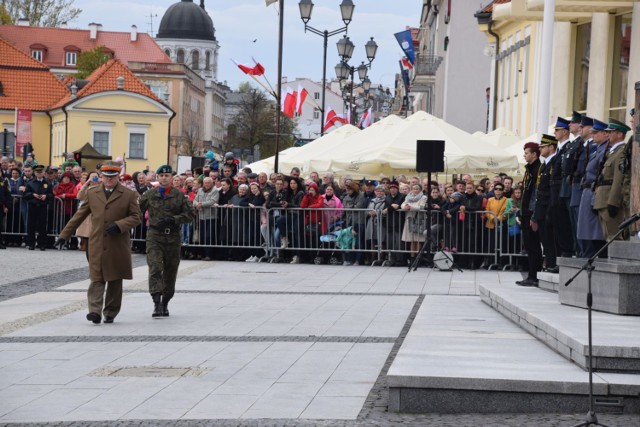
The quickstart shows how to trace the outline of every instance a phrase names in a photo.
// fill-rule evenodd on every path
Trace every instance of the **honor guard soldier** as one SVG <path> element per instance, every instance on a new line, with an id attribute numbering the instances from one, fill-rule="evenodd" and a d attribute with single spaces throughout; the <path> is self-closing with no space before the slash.
<path id="1" fill-rule="evenodd" d="M 554 224 L 551 216 L 552 206 L 552 190 L 551 185 L 553 168 L 557 145 L 557 139 L 549 135 L 543 134 L 541 138 L 540 149 L 541 154 L 544 158 L 544 162 L 541 165 L 538 173 L 536 199 L 532 220 L 540 231 L 540 236 L 544 250 L 545 266 L 545 271 L 558 272 L 558 268 L 556 262 L 556 250 L 554 232 Z"/>
<path id="2" fill-rule="evenodd" d="M 594 209 L 598 211 L 599 218 L 605 238 L 608 240 L 614 237 L 618 230 L 618 227 L 624 219 L 622 186 L 623 182 L 623 165 L 625 157 L 625 134 L 631 130 L 627 125 L 617 120 L 610 118 L 607 130 L 609 134 L 609 147 L 604 156 L 601 170 L 596 181 L 596 187 L 594 203 Z"/>
<path id="3" fill-rule="evenodd" d="M 576 157 L 579 150 L 584 142 L 582 135 L 582 120 L 583 116 L 574 110 L 569 124 L 570 140 L 565 146 L 561 147 L 559 142 L 559 153 L 564 147 L 564 153 L 561 158 L 562 176 L 562 180 L 560 192 L 560 199 L 564 202 L 569 219 L 571 236 L 573 237 L 573 253 L 580 252 L 577 240 L 575 238 L 577 223 L 577 213 L 574 215 L 571 208 L 572 188 L 573 181 L 576 165 Z"/>
<path id="4" fill-rule="evenodd" d="M 111 324 L 121 309 L 123 279 L 132 279 L 132 271 L 130 230 L 139 224 L 142 219 L 138 205 L 137 194 L 119 183 L 120 165 L 114 162 L 107 162 L 100 167 L 102 184 L 89 187 L 86 193 L 86 200 L 60 233 L 60 237 L 55 244 L 60 250 L 89 215 L 92 225 L 87 252 L 89 265 L 90 284 L 87 293 L 89 312 L 85 318 L 95 324 L 99 324 L 104 314 L 104 323 Z"/>
<path id="5" fill-rule="evenodd" d="M 590 242 L 586 242 L 582 239 L 577 238 L 577 226 L 579 218 L 579 211 L 583 189 L 582 185 L 582 181 L 585 175 L 587 164 L 591 154 L 594 152 L 597 146 L 592 137 L 593 119 L 583 114 L 581 121 L 581 132 L 580 143 L 576 148 L 572 161 L 573 163 L 572 168 L 573 172 L 571 182 L 571 196 L 569 210 L 573 226 L 575 225 L 574 233 L 577 250 L 577 255 L 580 259 L 586 256 L 587 248 L 584 246 L 589 246 Z"/>
<path id="6" fill-rule="evenodd" d="M 27 245 L 29 250 L 34 250 L 36 245 L 36 232 L 37 234 L 37 244 L 40 250 L 44 251 L 46 247 L 47 233 L 47 216 L 49 204 L 53 202 L 53 187 L 44 177 L 44 171 L 45 167 L 41 164 L 34 167 L 35 178 L 27 183 L 25 188 L 24 197 L 28 204 Z"/>
<path id="7" fill-rule="evenodd" d="M 159 186 L 145 192 L 140 200 L 140 207 L 143 213 L 148 210 L 149 216 L 149 227 L 146 238 L 147 248 L 147 259 L 149 270 L 148 277 L 149 289 L 154 305 L 153 317 L 169 317 L 168 304 L 175 292 L 175 285 L 180 259 L 181 241 L 180 230 L 181 224 L 190 223 L 194 218 L 194 209 L 183 192 L 172 186 L 172 168 L 169 164 L 158 167 L 156 173 Z"/>
<path id="8" fill-rule="evenodd" d="M 634 132 L 636 128 L 635 117 L 636 110 L 633 107 L 630 111 L 630 125 L 632 132 L 625 147 L 625 157 L 623 163 L 623 191 L 624 217 L 626 218 L 632 216 L 630 201 L 631 166 L 632 160 Z"/>
<path id="9" fill-rule="evenodd" d="M 574 252 L 574 240 L 569 213 L 570 186 L 567 182 L 568 178 L 563 171 L 565 157 L 570 147 L 570 121 L 559 116 L 555 125 L 554 134 L 558 142 L 556 154 L 551 161 L 551 186 L 550 211 L 556 250 L 558 255 L 564 257 L 572 257 Z"/>

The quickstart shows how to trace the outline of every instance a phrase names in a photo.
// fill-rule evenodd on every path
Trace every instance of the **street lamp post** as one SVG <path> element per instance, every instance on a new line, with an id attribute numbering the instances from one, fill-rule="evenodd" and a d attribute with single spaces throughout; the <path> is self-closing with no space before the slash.
<path id="1" fill-rule="evenodd" d="M 378 46 L 372 37 L 365 45 L 365 47 L 368 63 L 363 62 L 357 67 L 348 65 L 348 61 L 350 60 L 354 50 L 354 45 L 346 35 L 337 43 L 338 53 L 341 58 L 341 62 L 336 65 L 335 69 L 337 78 L 342 81 L 350 77 L 351 82 L 350 95 L 350 104 L 353 99 L 353 91 L 355 86 L 354 79 L 355 72 L 358 71 L 358 76 L 361 81 L 361 86 L 367 96 L 371 85 L 371 83 L 367 76 L 368 71 L 371 67 L 372 62 L 375 58 Z M 350 114 L 350 123 L 355 125 L 355 118 L 354 114 Z"/>
<path id="2" fill-rule="evenodd" d="M 331 31 L 326 30 L 321 31 L 307 24 L 310 20 L 314 4 L 311 0 L 302 0 L 299 2 L 300 16 L 305 26 L 305 30 L 317 35 L 323 37 L 323 66 L 322 89 L 321 111 L 320 128 L 320 136 L 324 135 L 324 124 L 326 85 L 326 68 L 327 54 L 328 38 L 332 36 L 343 32 L 347 32 L 349 23 L 351 22 L 355 6 L 352 0 L 343 0 L 340 6 L 342 18 L 345 25 L 344 27 Z"/>

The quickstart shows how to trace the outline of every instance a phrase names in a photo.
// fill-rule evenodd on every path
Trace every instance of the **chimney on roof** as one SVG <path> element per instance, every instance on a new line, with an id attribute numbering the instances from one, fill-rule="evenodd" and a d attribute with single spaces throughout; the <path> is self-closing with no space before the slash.
<path id="1" fill-rule="evenodd" d="M 24 18 L 19 18 L 17 24 L 19 26 L 30 26 L 29 21 L 28 19 Z"/>
<path id="2" fill-rule="evenodd" d="M 97 38 L 97 34 L 100 29 L 102 28 L 102 24 L 96 23 L 91 23 L 89 24 L 90 34 L 90 38 L 91 40 L 95 40 Z"/>
<path id="3" fill-rule="evenodd" d="M 204 0 L 200 0 L 200 6 L 203 10 L 205 9 Z"/>
<path id="4" fill-rule="evenodd" d="M 68 27 L 68 23 L 66 21 L 62 23 L 61 22 L 60 28 L 65 29 L 69 28 Z"/>
<path id="5" fill-rule="evenodd" d="M 125 78 L 122 76 L 120 76 L 116 78 L 117 84 L 117 90 L 124 90 L 124 84 Z"/>
<path id="6" fill-rule="evenodd" d="M 137 41 L 138 35 L 137 31 L 137 27 L 136 25 L 132 25 L 131 28 L 131 32 L 130 41 L 134 42 Z"/>
<path id="7" fill-rule="evenodd" d="M 71 99 L 74 100 L 77 98 L 77 92 L 78 86 L 77 88 L 75 81 L 71 87 Z"/>

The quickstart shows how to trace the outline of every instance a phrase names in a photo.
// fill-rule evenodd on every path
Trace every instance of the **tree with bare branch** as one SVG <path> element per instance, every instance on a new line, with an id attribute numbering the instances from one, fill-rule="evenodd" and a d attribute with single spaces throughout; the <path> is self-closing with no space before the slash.
<path id="1" fill-rule="evenodd" d="M 70 22 L 77 18 L 83 10 L 73 7 L 74 0 L 0 0 L 0 18 L 3 24 L 14 24 L 20 19 L 26 19 L 31 26 L 48 27 L 57 27 L 64 23 Z"/>

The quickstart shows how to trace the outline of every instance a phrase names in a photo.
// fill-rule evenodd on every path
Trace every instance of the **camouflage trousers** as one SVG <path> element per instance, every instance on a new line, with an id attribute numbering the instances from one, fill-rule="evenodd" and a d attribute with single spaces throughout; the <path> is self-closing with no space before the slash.
<path id="1" fill-rule="evenodd" d="M 149 270 L 148 275 L 149 292 L 152 294 L 161 293 L 164 299 L 169 300 L 172 298 L 175 292 L 175 285 L 180 259 L 181 242 L 179 233 L 164 234 L 153 230 L 149 230 L 146 241 L 147 249 L 147 261 Z"/>

